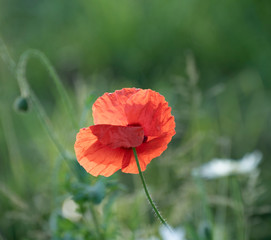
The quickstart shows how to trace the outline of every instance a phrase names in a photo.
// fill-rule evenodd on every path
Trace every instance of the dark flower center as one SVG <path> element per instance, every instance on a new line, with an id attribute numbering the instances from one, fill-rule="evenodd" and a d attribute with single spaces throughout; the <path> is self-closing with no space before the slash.
<path id="1" fill-rule="evenodd" d="M 147 142 L 148 138 L 148 137 L 144 135 L 143 143 Z"/>

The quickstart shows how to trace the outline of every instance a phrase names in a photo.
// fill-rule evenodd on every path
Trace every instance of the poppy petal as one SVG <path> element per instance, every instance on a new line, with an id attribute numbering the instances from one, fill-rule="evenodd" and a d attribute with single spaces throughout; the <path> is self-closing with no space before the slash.
<path id="1" fill-rule="evenodd" d="M 161 155 L 167 148 L 169 142 L 171 141 L 172 137 L 175 133 L 175 131 L 174 130 L 174 134 L 165 134 L 148 142 L 144 143 L 138 147 L 136 148 L 138 156 L 139 159 L 146 165 L 150 163 L 152 159 L 153 159 Z"/>
<path id="2" fill-rule="evenodd" d="M 142 126 L 144 130 L 145 136 L 159 136 L 164 133 L 170 131 L 175 128 L 175 123 L 174 118 L 171 114 L 171 109 L 166 101 L 164 97 L 157 92 L 147 89 L 149 90 L 141 90 L 133 94 L 127 101 L 125 107 L 125 113 L 129 124 L 138 124 Z"/>
<path id="3" fill-rule="evenodd" d="M 97 99 L 93 105 L 92 110 L 93 117 L 94 121 L 94 124 L 107 124 L 114 125 L 127 126 L 128 124 L 124 110 L 124 107 L 126 103 L 130 96 L 139 91 L 140 91 L 140 89 L 132 88 L 123 88 L 125 89 L 118 90 L 113 93 L 106 93 Z"/>
<path id="4" fill-rule="evenodd" d="M 161 155 L 166 149 L 168 144 L 171 140 L 173 135 L 173 131 L 171 134 L 165 134 L 157 138 L 155 138 L 148 142 L 142 144 L 138 147 L 136 149 L 140 166 L 142 171 L 145 171 L 146 167 L 151 161 L 153 159 Z M 138 174 L 138 170 L 137 166 L 136 161 L 133 155 L 130 156 L 130 159 L 129 163 L 126 159 L 126 164 L 122 166 L 122 172 L 129 173 Z"/>
<path id="5" fill-rule="evenodd" d="M 133 150 L 131 149 L 127 149 L 122 162 L 122 169 L 126 169 L 130 164 L 132 160 L 133 161 L 132 159 L 133 155 Z"/>
<path id="6" fill-rule="evenodd" d="M 127 151 L 125 156 L 124 159 L 126 158 L 126 160 L 125 164 L 122 165 L 121 171 L 125 173 L 139 174 L 137 173 L 139 173 L 137 165 L 132 149 L 129 150 L 131 151 Z M 147 166 L 144 161 L 142 161 L 139 159 L 139 161 L 140 167 L 142 172 L 146 170 L 146 166 Z M 139 158 L 139 155 L 138 157 Z"/>
<path id="7" fill-rule="evenodd" d="M 101 143 L 113 149 L 121 147 L 126 148 L 136 147 L 142 144 L 142 143 L 144 139 L 144 132 L 142 127 L 138 126 L 118 126 L 99 124 L 101 125 L 96 125 L 90 126 L 90 128 L 92 132 L 98 139 Z"/>
<path id="8" fill-rule="evenodd" d="M 98 141 L 97 136 L 94 135 L 90 128 L 84 128 L 86 129 L 81 129 L 76 138 L 75 146 L 74 146 L 77 159 L 81 166 L 88 172 L 94 176 L 102 175 L 105 176 L 110 176 L 122 167 L 122 160 L 125 153 L 125 149 L 119 148 L 113 149 L 104 145 Z"/>

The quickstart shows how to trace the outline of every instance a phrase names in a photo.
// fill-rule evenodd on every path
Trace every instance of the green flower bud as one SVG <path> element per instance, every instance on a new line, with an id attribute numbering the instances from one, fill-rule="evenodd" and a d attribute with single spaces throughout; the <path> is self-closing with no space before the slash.
<path id="1" fill-rule="evenodd" d="M 29 109 L 29 101 L 27 97 L 24 97 L 20 96 L 16 98 L 14 102 L 14 108 L 16 111 L 23 112 L 27 112 Z"/>

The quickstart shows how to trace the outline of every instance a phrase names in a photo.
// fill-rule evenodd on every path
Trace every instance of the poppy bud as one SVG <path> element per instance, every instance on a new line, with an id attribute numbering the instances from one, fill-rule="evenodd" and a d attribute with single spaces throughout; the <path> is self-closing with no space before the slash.
<path id="1" fill-rule="evenodd" d="M 27 112 L 29 108 L 29 99 L 28 101 L 27 97 L 24 97 L 20 96 L 16 98 L 14 102 L 14 108 L 16 111 L 23 112 Z"/>

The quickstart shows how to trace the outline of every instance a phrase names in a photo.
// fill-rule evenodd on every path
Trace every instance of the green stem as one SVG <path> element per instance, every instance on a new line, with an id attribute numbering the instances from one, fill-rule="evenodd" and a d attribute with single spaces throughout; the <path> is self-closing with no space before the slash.
<path id="1" fill-rule="evenodd" d="M 53 80 L 60 95 L 62 99 L 62 101 L 69 115 L 75 129 L 78 129 L 78 125 L 76 121 L 74 116 L 71 102 L 65 89 L 62 83 L 55 70 L 48 59 L 45 55 L 45 54 L 37 50 L 33 49 L 29 49 L 22 54 L 19 60 L 17 69 L 17 75 L 22 76 L 18 78 L 18 82 L 23 96 L 27 96 L 29 92 L 29 87 L 26 86 L 25 81 L 23 81 L 19 80 L 25 78 L 26 67 L 27 63 L 30 58 L 30 57 L 34 57 L 38 58 L 48 71 Z"/>
<path id="2" fill-rule="evenodd" d="M 161 215 L 154 203 L 151 197 L 147 188 L 143 174 L 141 170 L 141 169 L 138 158 L 137 153 L 135 148 L 133 148 L 133 151 L 136 161 L 139 173 L 143 186 L 144 189 L 148 200 L 150 203 L 155 213 L 159 219 L 162 223 L 164 225 L 171 231 L 172 231 L 171 227 L 170 227 Z"/>
<path id="3" fill-rule="evenodd" d="M 17 80 L 21 91 L 21 95 L 30 99 L 32 103 L 37 115 L 48 134 L 51 139 L 57 148 L 63 158 L 66 160 L 67 156 L 66 152 L 58 140 L 54 132 L 49 119 L 44 109 L 38 99 L 34 93 L 31 89 L 26 78 L 25 74 L 25 70 L 27 61 L 26 62 L 26 57 L 22 56 L 20 59 L 17 69 L 16 74 Z"/>
<path id="4" fill-rule="evenodd" d="M 56 134 L 55 134 L 51 125 L 51 123 L 42 106 L 38 99 L 32 91 L 30 93 L 30 98 L 37 115 L 41 122 L 48 134 L 51 139 L 55 145 L 59 152 L 62 157 L 62 158 L 66 159 L 67 157 L 66 151 L 65 150 L 57 138 Z"/>
<path id="5" fill-rule="evenodd" d="M 26 73 L 26 64 L 31 53 L 32 55 L 34 50 L 29 50 L 24 53 L 20 58 L 17 68 L 16 75 L 19 86 L 21 91 L 21 95 L 24 97 L 29 97 L 40 120 L 47 132 L 53 142 L 56 146 L 60 153 L 63 158 L 66 159 L 67 155 L 65 150 L 60 143 L 57 138 L 54 132 L 50 122 L 49 118 L 46 113 L 40 102 L 34 93 L 31 89 L 26 78 L 25 71 Z"/>
<path id="6" fill-rule="evenodd" d="M 37 115 L 48 134 L 51 139 L 55 145 L 61 156 L 64 159 L 71 170 L 79 180 L 78 173 L 77 175 L 75 171 L 70 160 L 71 158 L 62 145 L 59 141 L 51 124 L 50 120 L 40 102 L 34 93 L 29 85 L 25 75 L 26 69 L 26 65 L 30 56 L 35 56 L 40 58 L 41 62 L 45 65 L 53 79 L 62 97 L 63 101 L 66 105 L 66 108 L 69 109 L 69 113 L 73 116 L 69 99 L 67 94 L 63 86 L 54 69 L 47 58 L 44 54 L 36 50 L 28 50 L 21 56 L 18 64 L 17 65 L 10 55 L 4 43 L 0 37 L 0 55 L 10 68 L 11 73 L 15 75 L 20 89 L 21 96 L 25 97 L 30 99 L 33 105 Z"/>
<path id="7" fill-rule="evenodd" d="M 75 176 L 78 180 L 79 178 L 79 177 L 75 169 L 74 168 L 73 164 L 71 161 L 71 157 L 64 148 L 58 139 L 54 131 L 50 121 L 46 113 L 38 99 L 32 91 L 30 91 L 30 96 L 31 102 L 32 102 L 37 115 L 49 136 L 53 142 L 59 152 L 61 156 L 65 161 L 71 171 Z"/>
<path id="8" fill-rule="evenodd" d="M 16 68 L 16 64 L 14 60 L 11 57 L 6 46 L 1 38 L 0 39 L 0 55 L 3 60 L 8 66 L 11 71 L 14 72 L 15 68 Z"/>

